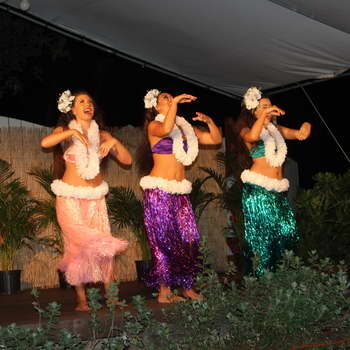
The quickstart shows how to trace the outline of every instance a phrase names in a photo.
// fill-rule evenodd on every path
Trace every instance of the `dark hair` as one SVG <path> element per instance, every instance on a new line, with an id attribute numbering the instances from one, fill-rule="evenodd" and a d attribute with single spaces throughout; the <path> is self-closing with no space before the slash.
<path id="1" fill-rule="evenodd" d="M 136 153 L 136 164 L 138 169 L 139 175 L 143 176 L 144 175 L 148 174 L 151 170 L 153 166 L 153 159 L 150 145 L 148 139 L 148 126 L 155 118 L 159 113 L 154 107 L 150 107 L 152 108 L 145 109 L 144 118 L 143 131 L 144 139 L 139 146 Z"/>
<path id="2" fill-rule="evenodd" d="M 241 110 L 239 115 L 236 120 L 231 120 L 230 124 L 232 133 L 229 137 L 230 139 L 228 151 L 232 154 L 235 162 L 237 162 L 238 168 L 242 171 L 251 167 L 252 163 L 252 159 L 250 155 L 249 151 L 243 139 L 240 134 L 243 128 L 251 128 L 256 120 L 253 110 L 248 110 L 244 105 Z"/>
<path id="3" fill-rule="evenodd" d="M 53 171 L 55 179 L 60 179 L 63 177 L 65 170 L 65 163 L 63 157 L 63 150 L 60 144 L 59 144 L 54 147 L 53 158 Z M 84 94 L 89 96 L 93 102 L 94 108 L 94 119 L 98 125 L 101 130 L 106 130 L 102 115 L 99 110 L 98 106 L 92 97 L 90 93 L 85 90 L 79 89 L 71 91 L 72 95 L 76 96 Z M 70 111 L 66 113 L 59 112 L 60 114 L 57 122 L 56 127 L 61 127 L 65 130 L 69 129 L 68 128 L 69 122 L 75 118 L 74 114 Z M 74 99 L 73 104 L 74 104 Z"/>
<path id="4" fill-rule="evenodd" d="M 242 170 L 250 168 L 252 165 L 252 159 L 249 151 L 243 139 L 240 134 L 243 128 L 251 128 L 256 121 L 256 118 L 254 114 L 254 110 L 248 110 L 243 103 L 242 107 L 238 117 L 235 121 L 231 123 L 232 127 L 232 139 L 229 145 L 229 152 L 233 153 L 235 160 L 238 164 L 239 168 Z M 269 99 L 269 97 L 263 95 L 260 99 Z"/>
<path id="5" fill-rule="evenodd" d="M 152 122 L 159 113 L 156 109 L 155 107 L 150 107 L 152 108 L 145 109 L 144 118 L 144 131 L 147 137 L 148 128 L 148 125 Z"/>

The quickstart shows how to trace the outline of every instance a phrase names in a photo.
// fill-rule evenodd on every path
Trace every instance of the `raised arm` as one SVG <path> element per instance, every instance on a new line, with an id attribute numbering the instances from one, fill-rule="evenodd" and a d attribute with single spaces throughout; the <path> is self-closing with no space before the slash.
<path id="1" fill-rule="evenodd" d="M 165 118 L 163 122 L 153 121 L 149 124 L 148 128 L 148 132 L 150 136 L 154 136 L 162 138 L 167 136 L 173 129 L 176 119 L 178 103 L 188 103 L 196 100 L 196 97 L 188 94 L 181 94 L 181 95 L 174 97 Z"/>
<path id="2" fill-rule="evenodd" d="M 103 158 L 104 157 L 110 152 L 112 153 L 119 162 L 125 165 L 129 165 L 132 164 L 132 157 L 130 153 L 119 140 L 106 131 L 101 131 L 100 134 L 101 137 L 100 154 Z"/>
<path id="3" fill-rule="evenodd" d="M 49 148 L 55 146 L 61 142 L 73 136 L 77 137 L 83 144 L 88 145 L 88 139 L 82 134 L 77 130 L 73 129 L 70 129 L 64 130 L 63 127 L 56 127 L 51 134 L 45 137 L 41 140 L 41 147 L 45 148 Z"/>
<path id="4" fill-rule="evenodd" d="M 243 128 L 240 134 L 244 141 L 248 143 L 254 143 L 258 141 L 262 130 L 267 121 L 266 118 L 271 118 L 272 115 L 284 115 L 285 113 L 283 110 L 276 106 L 272 106 L 267 108 L 261 109 L 256 109 L 255 114 L 257 119 L 254 123 L 251 128 Z"/>
<path id="5" fill-rule="evenodd" d="M 301 141 L 306 139 L 310 136 L 312 127 L 310 123 L 306 122 L 305 122 L 301 125 L 300 129 L 293 129 L 285 127 L 279 125 L 277 126 L 282 135 L 285 139 L 294 140 L 301 140 Z"/>
<path id="6" fill-rule="evenodd" d="M 199 143 L 205 145 L 218 145 L 222 143 L 222 137 L 221 133 L 219 129 L 212 119 L 208 116 L 202 113 L 198 112 L 195 112 L 197 116 L 192 119 L 194 120 L 201 121 L 207 124 L 209 131 L 203 131 L 196 127 L 194 127 L 194 130 L 198 139 Z"/>

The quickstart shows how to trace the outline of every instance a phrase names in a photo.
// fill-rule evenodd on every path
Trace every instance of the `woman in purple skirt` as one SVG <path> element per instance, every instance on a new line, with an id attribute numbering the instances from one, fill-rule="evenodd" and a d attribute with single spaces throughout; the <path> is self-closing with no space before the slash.
<path id="1" fill-rule="evenodd" d="M 193 120 L 201 121 L 207 124 L 209 131 L 204 131 L 192 126 L 184 118 L 177 116 L 177 108 L 179 103 L 189 103 L 197 99 L 193 95 L 184 94 L 174 97 L 168 93 L 162 92 L 155 89 L 148 92 L 144 99 L 146 111 L 145 116 L 145 128 L 151 148 L 154 165 L 149 175 L 142 178 L 140 184 L 144 191 L 144 220 L 151 249 L 154 264 L 147 281 L 147 285 L 159 288 L 158 303 L 169 303 L 183 300 L 183 298 L 172 294 L 171 287 L 177 286 L 182 287 L 182 295 L 187 298 L 198 299 L 203 298 L 193 290 L 193 284 L 199 269 L 199 250 L 200 238 L 195 219 L 194 213 L 188 195 L 191 191 L 191 183 L 185 179 L 185 167 L 193 163 L 198 153 L 198 143 L 210 145 L 218 145 L 223 141 L 220 131 L 211 118 L 201 113 L 196 113 L 197 115 Z"/>

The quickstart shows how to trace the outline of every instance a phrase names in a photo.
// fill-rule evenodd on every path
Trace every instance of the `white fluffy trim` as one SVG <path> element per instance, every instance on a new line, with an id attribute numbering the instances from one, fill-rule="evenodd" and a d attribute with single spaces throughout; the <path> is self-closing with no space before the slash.
<path id="1" fill-rule="evenodd" d="M 280 180 L 278 179 L 271 178 L 261 174 L 248 170 L 244 170 L 241 175 L 241 178 L 244 183 L 249 183 L 257 185 L 262 187 L 269 191 L 273 190 L 278 192 L 282 192 L 287 191 L 289 187 L 289 183 L 288 179 L 285 178 Z"/>
<path id="2" fill-rule="evenodd" d="M 85 199 L 92 200 L 99 199 L 105 196 L 108 192 L 108 184 L 103 181 L 100 185 L 96 187 L 86 186 L 74 186 L 66 183 L 61 180 L 54 180 L 51 186 L 52 191 L 54 192 L 56 196 L 69 197 L 80 199 Z"/>
<path id="3" fill-rule="evenodd" d="M 155 189 L 157 188 L 169 193 L 174 194 L 189 194 L 192 189 L 192 183 L 185 179 L 181 181 L 172 180 L 168 180 L 160 177 L 149 176 L 141 177 L 140 185 L 143 190 L 150 189 Z"/>

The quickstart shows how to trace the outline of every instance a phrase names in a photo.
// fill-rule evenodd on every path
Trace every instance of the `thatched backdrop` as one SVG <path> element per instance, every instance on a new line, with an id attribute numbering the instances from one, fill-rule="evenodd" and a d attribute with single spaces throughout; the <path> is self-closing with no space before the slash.
<path id="1" fill-rule="evenodd" d="M 32 167 L 39 167 L 46 168 L 52 166 L 52 153 L 43 151 L 40 146 L 40 140 L 49 133 L 52 129 L 20 122 L 14 119 L 0 117 L 0 158 L 10 162 L 16 174 L 28 187 L 35 198 L 43 198 L 47 195 L 28 173 Z M 52 287 L 57 286 L 58 280 L 55 266 L 60 258 L 44 246 L 37 246 L 34 251 L 24 249 L 19 252 L 17 259 L 17 267 L 22 269 L 22 288 L 34 287 Z M 207 235 L 209 242 L 209 246 L 212 252 L 216 269 L 221 270 L 226 269 L 228 249 L 221 230 L 225 225 L 226 218 L 224 212 L 211 204 L 204 213 L 200 221 L 199 227 L 202 235 Z M 120 281 L 135 280 L 136 276 L 134 261 L 140 258 L 140 250 L 132 233 L 125 230 L 117 232 L 114 228 L 113 232 L 129 241 L 131 246 L 125 254 L 115 259 L 115 278 Z M 105 178 L 110 186 L 129 186 L 136 190 L 141 198 L 142 193 L 139 184 L 139 176 L 134 165 L 129 169 L 123 169 L 114 160 L 109 160 Z M 213 168 L 219 171 L 215 156 L 219 150 L 200 150 L 198 160 L 187 170 L 187 179 L 192 180 L 206 175 L 198 168 L 201 166 Z M 139 145 L 143 140 L 142 130 L 130 126 L 119 128 L 115 128 L 112 133 L 122 141 L 134 156 Z M 216 184 L 208 182 L 204 188 L 213 192 L 217 191 Z"/>

